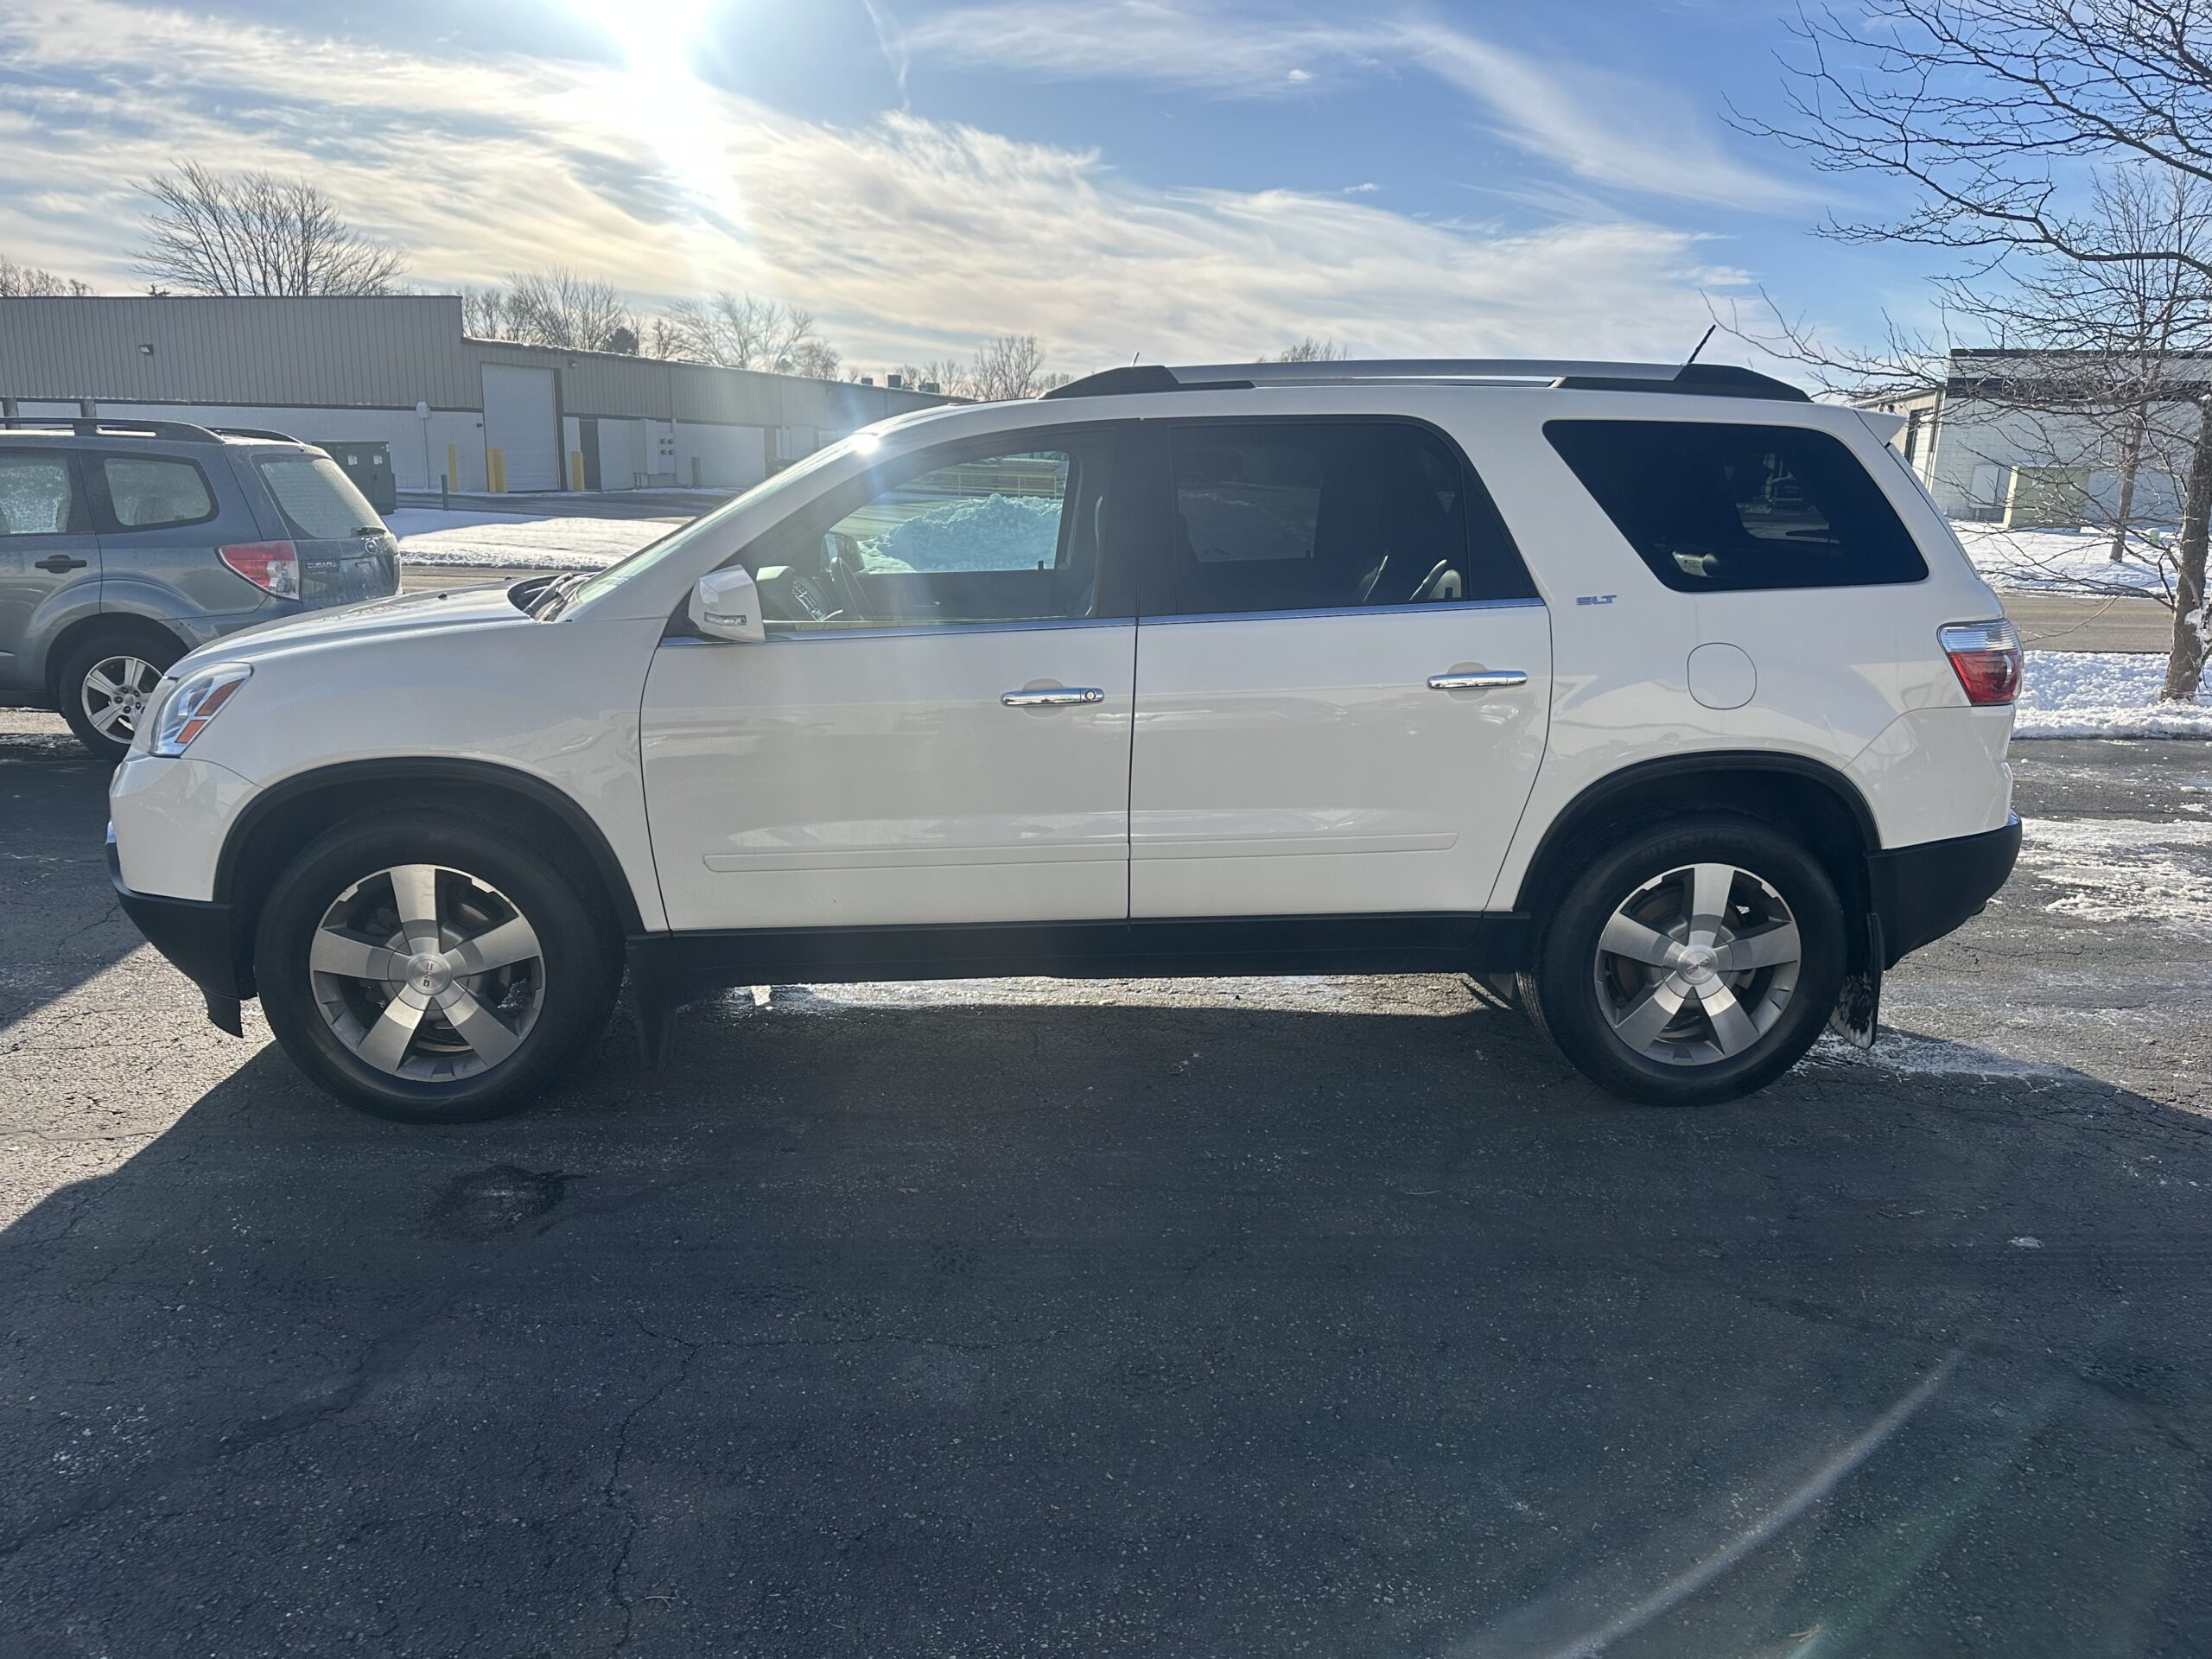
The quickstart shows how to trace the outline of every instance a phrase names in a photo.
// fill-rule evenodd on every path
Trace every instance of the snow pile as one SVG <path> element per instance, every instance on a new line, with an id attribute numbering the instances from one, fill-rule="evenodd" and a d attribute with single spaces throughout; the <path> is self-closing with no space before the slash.
<path id="1" fill-rule="evenodd" d="M 2144 737 L 2212 738 L 2212 708 L 2201 703 L 2164 704 L 2160 702 L 2167 658 L 2156 653 L 2087 653 L 2029 651 L 2025 655 L 2024 683 L 2017 707 L 2014 737 L 2024 739 Z"/>
<path id="2" fill-rule="evenodd" d="M 401 508 L 384 516 L 386 524 L 398 540 L 403 565 L 566 570 L 601 569 L 669 533 L 686 520 L 681 518 L 622 518 L 554 515 L 535 518 L 507 513 Z"/>
<path id="3" fill-rule="evenodd" d="M 2166 593 L 2169 582 L 2149 542 L 2164 543 L 2171 533 L 2145 529 L 2132 536 L 2122 562 L 2110 560 L 2111 533 L 2099 531 L 2008 530 L 1991 524 L 1953 521 L 1952 526 L 1981 577 L 2000 591 L 2062 591 L 2147 595 Z"/>
<path id="4" fill-rule="evenodd" d="M 933 572 L 1020 570 L 1052 566 L 1058 551 L 1062 504 L 1058 497 L 994 495 L 958 500 L 906 519 L 861 544 L 867 568 L 875 570 Z"/>

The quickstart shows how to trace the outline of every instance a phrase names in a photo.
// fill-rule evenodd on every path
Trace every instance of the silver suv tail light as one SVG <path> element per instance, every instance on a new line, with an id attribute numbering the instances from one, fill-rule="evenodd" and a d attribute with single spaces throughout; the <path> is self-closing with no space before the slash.
<path id="1" fill-rule="evenodd" d="M 223 563 L 237 574 L 275 597 L 295 600 L 301 596 L 300 564 L 296 543 L 288 539 L 221 546 L 217 550 Z"/>

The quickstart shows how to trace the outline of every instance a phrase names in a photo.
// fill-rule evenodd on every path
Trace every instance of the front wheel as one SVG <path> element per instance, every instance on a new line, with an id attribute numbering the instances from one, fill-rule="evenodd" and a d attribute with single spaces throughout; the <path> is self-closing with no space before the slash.
<path id="1" fill-rule="evenodd" d="M 179 643 L 133 632 L 97 636 L 73 650 L 60 665 L 56 679 L 59 709 L 80 742 L 98 758 L 118 764 L 128 751 L 163 674 L 184 652 Z"/>
<path id="2" fill-rule="evenodd" d="M 517 1109 L 544 1090 L 607 1024 L 620 978 L 612 932 L 587 901 L 588 890 L 554 849 L 449 823 L 427 810 L 337 828 L 314 842 L 280 875 L 263 910 L 256 942 L 256 973 L 264 1012 L 279 1042 L 300 1069 L 338 1098 L 377 1116 L 416 1123 L 474 1122 Z"/>
<path id="3" fill-rule="evenodd" d="M 1716 815 L 1666 823 L 1608 850 L 1574 881 L 1542 932 L 1535 968 L 1522 987 L 1544 1027 L 1577 1070 L 1611 1091 L 1646 1103 L 1692 1105 L 1718 1102 L 1751 1093 L 1788 1071 L 1815 1041 L 1840 992 L 1846 969 L 1844 912 L 1834 884 L 1821 865 L 1789 839 L 1760 821 Z"/>

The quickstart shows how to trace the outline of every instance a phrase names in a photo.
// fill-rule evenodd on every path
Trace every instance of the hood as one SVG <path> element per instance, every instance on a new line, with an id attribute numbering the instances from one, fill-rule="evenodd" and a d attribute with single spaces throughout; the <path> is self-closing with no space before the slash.
<path id="1" fill-rule="evenodd" d="M 174 677 L 214 662 L 255 662 L 281 654 L 396 635 L 507 626 L 536 626 L 509 598 L 510 583 L 498 583 L 450 591 L 424 590 L 341 607 L 319 610 L 252 626 L 200 648 L 170 671 Z"/>

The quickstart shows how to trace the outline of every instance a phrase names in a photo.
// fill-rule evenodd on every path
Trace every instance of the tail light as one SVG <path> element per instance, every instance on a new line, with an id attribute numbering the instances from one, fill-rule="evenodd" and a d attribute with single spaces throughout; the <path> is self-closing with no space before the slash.
<path id="1" fill-rule="evenodd" d="M 295 600 L 301 595 L 300 566 L 296 546 L 289 539 L 223 546 L 217 550 L 223 563 L 237 574 L 275 597 Z"/>
<path id="2" fill-rule="evenodd" d="M 1948 626 L 1940 629 L 1939 639 L 1970 704 L 1976 706 L 1995 706 L 2012 703 L 2018 691 L 2022 676 L 2022 653 L 2018 634 L 2009 620 L 1999 620 Z"/>

